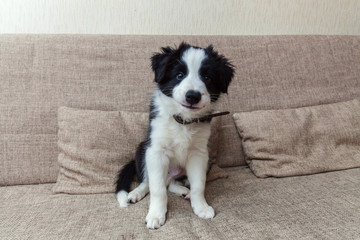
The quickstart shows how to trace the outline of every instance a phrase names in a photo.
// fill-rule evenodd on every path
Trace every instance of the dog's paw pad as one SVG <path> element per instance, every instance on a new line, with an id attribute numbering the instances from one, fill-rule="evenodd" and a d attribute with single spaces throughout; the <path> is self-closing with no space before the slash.
<path id="1" fill-rule="evenodd" d="M 215 212 L 213 208 L 210 206 L 207 206 L 203 207 L 199 209 L 194 209 L 194 213 L 199 217 L 205 219 L 211 219 L 215 216 Z"/>

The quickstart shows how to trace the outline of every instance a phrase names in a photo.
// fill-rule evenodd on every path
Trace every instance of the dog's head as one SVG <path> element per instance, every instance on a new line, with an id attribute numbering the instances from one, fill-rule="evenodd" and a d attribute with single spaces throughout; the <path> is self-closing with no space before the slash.
<path id="1" fill-rule="evenodd" d="M 154 54 L 151 59 L 152 64 L 152 68 L 155 74 L 155 80 L 161 92 L 174 100 L 174 104 L 178 105 L 181 112 L 194 113 L 200 113 L 209 111 L 211 103 L 217 101 L 221 93 L 227 93 L 228 87 L 234 75 L 234 69 L 231 63 L 226 58 L 215 51 L 211 45 L 207 49 L 196 47 L 183 43 L 177 48 L 168 47 L 162 48 L 162 52 Z"/>

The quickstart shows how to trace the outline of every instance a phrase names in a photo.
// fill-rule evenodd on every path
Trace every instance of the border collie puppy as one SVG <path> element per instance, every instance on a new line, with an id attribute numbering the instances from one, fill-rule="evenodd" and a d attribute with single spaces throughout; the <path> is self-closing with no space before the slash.
<path id="1" fill-rule="evenodd" d="M 208 205 L 204 197 L 204 192 L 209 155 L 207 146 L 210 133 L 210 123 L 213 103 L 217 101 L 221 93 L 226 93 L 234 74 L 233 65 L 223 56 L 214 51 L 211 45 L 204 49 L 183 43 L 176 49 L 170 47 L 162 48 L 161 52 L 153 55 L 151 61 L 157 85 L 150 106 L 150 125 L 146 139 L 137 148 L 135 159 L 127 164 L 120 170 L 116 184 L 116 194 L 120 207 L 127 207 L 129 202 L 134 203 L 139 202 L 150 190 L 150 204 L 145 223 L 149 229 L 156 229 L 164 224 L 167 210 L 167 189 L 191 201 L 191 205 L 195 214 L 203 219 L 212 219 L 215 214 L 214 209 Z M 175 180 L 186 173 L 190 186 L 190 190 Z M 129 193 L 131 181 L 136 173 L 140 185 Z"/>

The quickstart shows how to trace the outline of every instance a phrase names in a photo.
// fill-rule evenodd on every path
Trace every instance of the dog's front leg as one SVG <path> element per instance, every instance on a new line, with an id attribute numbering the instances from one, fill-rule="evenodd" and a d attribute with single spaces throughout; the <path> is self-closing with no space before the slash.
<path id="1" fill-rule="evenodd" d="M 207 204 L 204 195 L 205 186 L 206 178 L 206 174 L 209 156 L 207 151 L 193 150 L 195 151 L 190 152 L 187 164 L 186 165 L 186 170 L 189 182 L 190 182 L 190 195 L 191 205 L 195 214 L 201 218 L 207 219 L 211 219 L 214 217 L 215 213 L 213 208 Z"/>
<path id="2" fill-rule="evenodd" d="M 146 224 L 148 228 L 153 229 L 157 229 L 165 223 L 165 215 L 167 211 L 167 195 L 166 180 L 168 172 L 169 164 L 169 159 L 163 151 L 154 149 L 154 147 L 150 147 L 146 152 L 146 166 L 148 175 L 150 195 L 150 204 L 148 213 L 146 217 Z"/>

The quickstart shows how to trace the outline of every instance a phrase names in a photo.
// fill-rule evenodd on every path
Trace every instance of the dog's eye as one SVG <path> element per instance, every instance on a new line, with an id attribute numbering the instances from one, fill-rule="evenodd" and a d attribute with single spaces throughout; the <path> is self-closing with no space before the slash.
<path id="1" fill-rule="evenodd" d="M 208 76 L 204 76 L 204 80 L 206 83 L 210 83 L 211 82 L 211 78 Z"/>
<path id="2" fill-rule="evenodd" d="M 184 74 L 181 72 L 177 73 L 176 79 L 177 78 L 178 80 L 182 80 L 184 78 Z"/>

